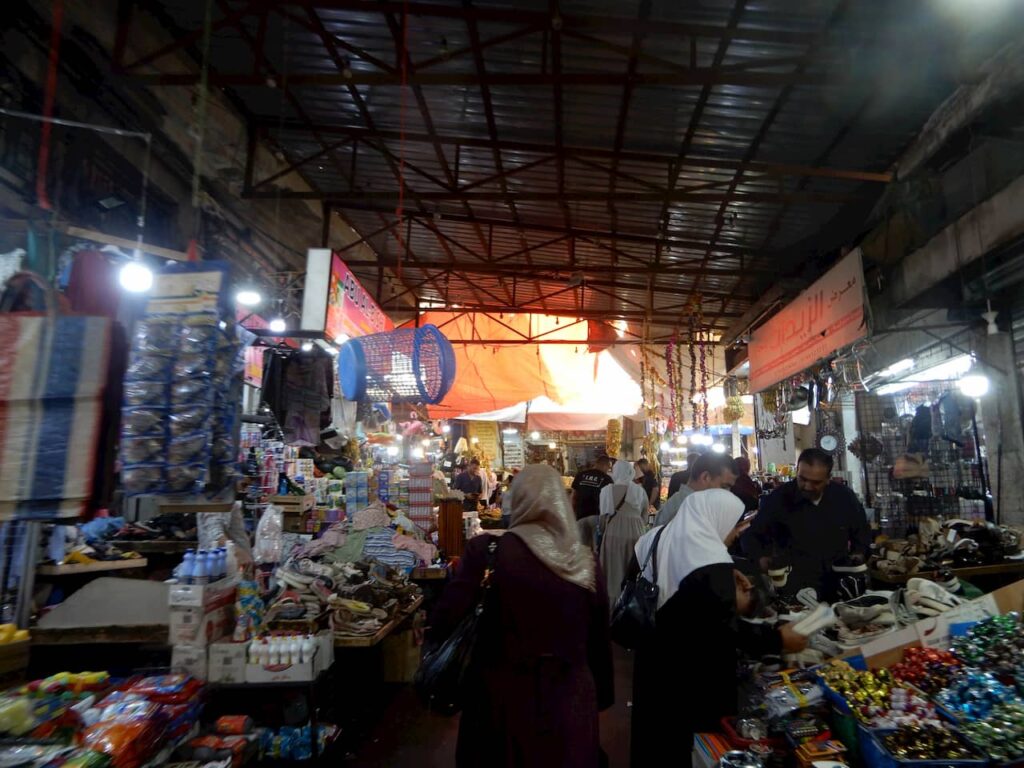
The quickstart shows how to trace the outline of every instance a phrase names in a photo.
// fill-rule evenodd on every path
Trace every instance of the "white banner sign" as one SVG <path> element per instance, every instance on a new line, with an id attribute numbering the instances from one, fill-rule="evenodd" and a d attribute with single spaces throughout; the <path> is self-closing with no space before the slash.
<path id="1" fill-rule="evenodd" d="M 750 368 L 750 391 L 757 392 L 802 371 L 866 335 L 867 331 L 864 314 L 864 290 L 861 251 L 856 249 L 763 325 L 754 331 L 748 349 Z"/>

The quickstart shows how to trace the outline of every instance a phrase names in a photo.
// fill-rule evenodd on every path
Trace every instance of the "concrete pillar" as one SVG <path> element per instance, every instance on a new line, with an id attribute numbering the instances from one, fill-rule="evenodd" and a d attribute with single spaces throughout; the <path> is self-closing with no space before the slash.
<path id="1" fill-rule="evenodd" d="M 976 341 L 981 371 L 990 379 L 989 393 L 980 399 L 979 423 L 986 449 L 989 479 L 993 501 L 1001 523 L 1019 525 L 1024 523 L 1024 489 L 1020 482 L 1024 475 L 1024 432 L 1022 426 L 1019 384 L 1011 336 L 1007 332 L 989 336 L 979 334 Z"/>

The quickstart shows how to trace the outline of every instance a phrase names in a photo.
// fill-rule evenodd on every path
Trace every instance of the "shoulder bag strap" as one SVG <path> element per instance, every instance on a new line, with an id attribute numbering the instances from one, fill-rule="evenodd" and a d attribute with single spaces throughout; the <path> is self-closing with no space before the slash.
<path id="1" fill-rule="evenodd" d="M 657 554 L 660 538 L 666 527 L 662 526 L 657 532 L 652 543 L 652 546 L 641 568 L 641 576 L 646 569 L 648 563 L 652 563 L 652 584 L 657 585 L 657 577 L 658 573 L 657 566 Z"/>

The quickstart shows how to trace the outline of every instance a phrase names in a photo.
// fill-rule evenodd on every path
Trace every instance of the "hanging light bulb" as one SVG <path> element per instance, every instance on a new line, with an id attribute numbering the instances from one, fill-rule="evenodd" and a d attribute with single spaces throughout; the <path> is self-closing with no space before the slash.
<path id="1" fill-rule="evenodd" d="M 663 451 L 667 451 L 671 448 L 670 444 L 666 441 L 662 441 L 660 445 L 660 449 Z"/>
<path id="2" fill-rule="evenodd" d="M 281 333 L 285 332 L 287 327 L 284 319 L 280 317 L 276 317 L 269 322 L 269 330 L 275 333 Z"/>
<path id="3" fill-rule="evenodd" d="M 959 388 L 963 394 L 969 397 L 976 398 L 982 397 L 988 393 L 990 386 L 989 380 L 985 375 L 979 374 L 971 374 L 961 378 L 959 382 Z"/>
<path id="4" fill-rule="evenodd" d="M 130 261 L 123 266 L 119 273 L 119 283 L 124 290 L 135 293 L 143 293 L 149 291 L 152 286 L 154 278 L 153 273 L 148 267 L 138 261 Z"/>
<path id="5" fill-rule="evenodd" d="M 537 431 L 532 431 L 530 435 L 531 440 L 536 441 L 540 439 L 540 433 Z"/>
<path id="6" fill-rule="evenodd" d="M 307 352 L 311 352 L 314 346 L 312 342 L 306 341 L 301 346 L 302 351 Z"/>
<path id="7" fill-rule="evenodd" d="M 236 302 L 245 306 L 256 306 L 261 302 L 262 298 L 259 292 L 251 289 L 241 289 L 236 294 Z"/>

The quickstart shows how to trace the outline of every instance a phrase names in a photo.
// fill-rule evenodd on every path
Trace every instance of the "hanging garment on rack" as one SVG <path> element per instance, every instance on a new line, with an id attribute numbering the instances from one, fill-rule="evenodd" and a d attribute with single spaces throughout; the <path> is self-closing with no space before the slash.
<path id="1" fill-rule="evenodd" d="M 281 426 L 285 442 L 292 445 L 318 446 L 321 429 L 330 425 L 331 417 L 331 394 L 334 389 L 332 358 L 325 354 L 293 353 L 285 354 L 270 349 L 265 355 L 262 401 L 271 409 Z"/>

